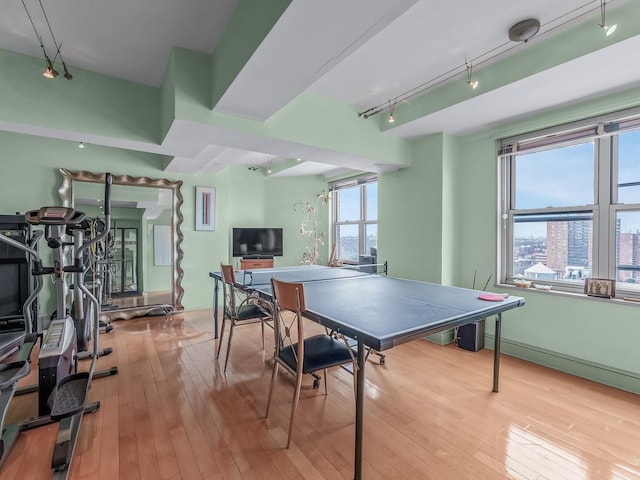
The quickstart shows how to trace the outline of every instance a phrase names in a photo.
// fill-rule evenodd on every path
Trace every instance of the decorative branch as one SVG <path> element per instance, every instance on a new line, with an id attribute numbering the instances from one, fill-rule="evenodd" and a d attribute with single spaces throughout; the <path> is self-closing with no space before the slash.
<path id="1" fill-rule="evenodd" d="M 311 202 L 306 202 L 298 201 L 292 206 L 295 211 L 301 209 L 304 214 L 304 219 L 300 228 L 300 235 L 309 237 L 309 243 L 306 247 L 300 263 L 307 265 L 316 265 L 319 257 L 319 247 L 324 244 L 326 233 L 321 222 L 320 215 L 320 208 L 324 205 L 329 205 L 330 194 L 324 191 L 316 195 L 316 201 L 314 206 Z"/>

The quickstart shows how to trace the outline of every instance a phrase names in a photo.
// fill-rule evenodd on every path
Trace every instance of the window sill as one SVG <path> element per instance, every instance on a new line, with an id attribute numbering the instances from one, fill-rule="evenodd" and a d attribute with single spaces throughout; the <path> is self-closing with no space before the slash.
<path id="1" fill-rule="evenodd" d="M 631 296 L 610 298 L 591 296 L 581 293 L 550 289 L 552 290 L 547 290 L 537 289 L 533 287 L 526 288 L 520 287 L 510 284 L 496 284 L 493 286 L 497 289 L 503 289 L 511 295 L 520 296 L 520 292 L 532 293 L 538 295 L 550 295 L 582 300 L 595 301 L 618 305 L 622 304 L 623 305 L 640 306 L 640 297 L 635 297 Z"/>

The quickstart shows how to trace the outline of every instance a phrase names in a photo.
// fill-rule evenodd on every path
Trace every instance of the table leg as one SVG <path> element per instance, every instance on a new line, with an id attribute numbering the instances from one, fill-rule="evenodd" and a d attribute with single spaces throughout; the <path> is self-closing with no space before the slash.
<path id="1" fill-rule="evenodd" d="M 218 311 L 219 301 L 218 297 L 219 289 L 219 283 L 220 281 L 216 278 L 214 281 L 213 305 L 214 330 L 214 339 L 218 339 Z"/>
<path id="2" fill-rule="evenodd" d="M 354 480 L 362 480 L 362 460 L 363 438 L 364 404 L 365 360 L 365 346 L 362 340 L 358 340 L 357 353 L 357 359 L 358 369 L 356 373 L 356 379 L 357 383 L 356 388 L 356 408 L 355 443 L 354 468 Z"/>
<path id="3" fill-rule="evenodd" d="M 499 374 L 500 360 L 501 338 L 501 313 L 498 313 L 495 322 L 494 352 L 494 362 L 493 385 L 493 392 L 498 392 Z"/>

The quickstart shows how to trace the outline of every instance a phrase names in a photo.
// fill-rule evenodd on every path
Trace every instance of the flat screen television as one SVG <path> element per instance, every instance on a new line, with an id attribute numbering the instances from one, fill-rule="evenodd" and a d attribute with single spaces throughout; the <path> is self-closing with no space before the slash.
<path id="1" fill-rule="evenodd" d="M 268 228 L 264 227 L 258 228 L 232 228 L 232 247 L 233 251 L 232 255 L 235 257 L 246 257 L 257 258 L 279 256 L 283 255 L 283 228 Z"/>

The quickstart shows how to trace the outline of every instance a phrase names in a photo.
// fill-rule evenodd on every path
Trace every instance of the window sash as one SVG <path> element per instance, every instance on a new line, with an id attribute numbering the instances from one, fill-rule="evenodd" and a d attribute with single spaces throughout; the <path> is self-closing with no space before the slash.
<path id="1" fill-rule="evenodd" d="M 498 275 L 502 282 L 510 283 L 514 273 L 514 237 L 516 224 L 529 218 L 533 221 L 545 221 L 571 214 L 592 214 L 592 277 L 618 279 L 618 270 L 633 271 L 640 270 L 640 266 L 617 265 L 617 257 L 619 248 L 616 224 L 619 212 L 630 211 L 640 211 L 640 203 L 618 204 L 618 135 L 640 129 L 640 108 L 608 115 L 561 127 L 535 132 L 526 136 L 514 137 L 500 141 L 498 147 L 500 182 L 498 196 L 500 214 L 498 240 Z M 516 159 L 518 154 L 531 153 L 542 150 L 550 150 L 587 141 L 594 141 L 594 205 L 532 209 L 515 209 L 516 183 Z M 549 281 L 543 283 L 549 283 L 564 291 L 583 292 L 583 283 L 563 280 Z M 619 283 L 616 289 L 619 294 L 640 297 L 640 284 Z"/>
<path id="2" fill-rule="evenodd" d="M 339 248 L 339 240 L 338 231 L 340 226 L 354 225 L 358 225 L 358 238 L 359 242 L 358 249 L 358 257 L 369 253 L 365 251 L 366 245 L 366 225 L 378 225 L 378 220 L 366 220 L 367 216 L 367 203 L 366 186 L 377 182 L 377 175 L 373 174 L 365 174 L 358 176 L 331 183 L 330 190 L 333 194 L 334 201 L 333 204 L 333 239 Z M 339 221 L 339 199 L 340 191 L 346 189 L 353 188 L 359 187 L 360 209 L 360 218 L 356 220 Z"/>

